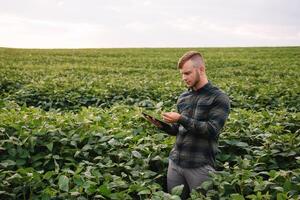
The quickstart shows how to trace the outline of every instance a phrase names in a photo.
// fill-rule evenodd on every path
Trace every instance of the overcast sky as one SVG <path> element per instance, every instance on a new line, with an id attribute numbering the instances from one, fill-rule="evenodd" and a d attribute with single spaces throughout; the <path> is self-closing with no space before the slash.
<path id="1" fill-rule="evenodd" d="M 215 47 L 238 46 L 300 46 L 300 0 L 0 0 L 0 47 L 37 48 L 90 48 L 113 47 Z"/>

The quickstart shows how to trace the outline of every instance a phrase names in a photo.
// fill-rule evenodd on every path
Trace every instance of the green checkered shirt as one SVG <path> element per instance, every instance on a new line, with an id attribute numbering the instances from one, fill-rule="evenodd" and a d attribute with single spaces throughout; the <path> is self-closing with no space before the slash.
<path id="1" fill-rule="evenodd" d="M 217 152 L 218 136 L 219 138 L 220 131 L 224 125 L 230 111 L 230 104 L 228 96 L 216 87 L 211 84 L 211 82 L 209 82 L 197 91 L 189 90 L 180 95 L 178 99 L 177 106 L 178 111 L 181 115 L 181 117 L 177 123 L 172 124 L 171 128 L 165 129 L 164 131 L 171 135 L 176 135 L 176 142 L 172 150 L 171 150 L 169 158 L 178 165 L 184 168 L 194 168 L 203 166 L 207 164 L 214 166 L 215 164 L 215 156 Z"/>

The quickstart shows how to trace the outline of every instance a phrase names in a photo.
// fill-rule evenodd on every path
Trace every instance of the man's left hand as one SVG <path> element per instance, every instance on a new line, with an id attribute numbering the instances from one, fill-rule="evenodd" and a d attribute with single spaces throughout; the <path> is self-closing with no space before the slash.
<path id="1" fill-rule="evenodd" d="M 165 112 L 167 113 L 163 113 L 162 116 L 164 121 L 168 123 L 175 123 L 180 119 L 181 115 L 179 113 L 175 112 Z"/>

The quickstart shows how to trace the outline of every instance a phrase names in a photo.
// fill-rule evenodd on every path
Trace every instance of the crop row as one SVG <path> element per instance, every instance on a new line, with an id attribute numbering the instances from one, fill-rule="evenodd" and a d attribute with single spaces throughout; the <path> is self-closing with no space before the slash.
<path id="1" fill-rule="evenodd" d="M 150 50 L 152 49 L 138 50 L 55 50 L 51 51 L 9 50 L 4 49 L 1 53 L 0 72 L 0 90 L 2 99 L 15 101 L 20 105 L 36 106 L 45 109 L 77 110 L 83 106 L 110 107 L 116 102 L 131 105 L 147 100 L 151 100 L 157 103 L 161 101 L 170 106 L 174 104 L 178 95 L 185 89 L 180 79 L 180 75 L 176 68 L 176 61 L 183 50 L 171 49 Z M 300 77 L 298 56 L 293 52 L 299 52 L 298 48 L 261 49 L 259 52 L 254 49 L 245 50 L 241 49 L 203 49 L 207 62 L 207 70 L 211 81 L 220 87 L 231 97 L 232 107 L 244 108 L 257 110 L 268 109 L 287 109 L 293 112 L 299 112 L 300 104 L 300 82 L 296 77 Z M 274 58 L 268 57 L 274 54 Z"/>
<path id="2" fill-rule="evenodd" d="M 180 74 L 176 66 L 176 60 L 188 49 L 106 49 L 48 50 L 12 49 L 0 48 L 0 199 L 179 199 L 181 187 L 175 188 L 169 195 L 166 191 L 166 173 L 168 162 L 168 156 L 175 139 L 156 129 L 141 117 L 141 112 L 146 111 L 158 117 L 165 111 L 175 110 L 178 95 L 186 89 L 180 79 Z M 190 199 L 298 199 L 300 195 L 300 86 L 300 58 L 300 47 L 288 48 L 210 48 L 198 49 L 205 57 L 209 79 L 229 95 L 232 108 L 229 118 L 219 140 L 219 153 L 217 157 L 217 173 L 211 175 L 212 179 L 201 186 L 204 193 L 193 191 Z"/>
<path id="3" fill-rule="evenodd" d="M 109 109 L 92 108 L 84 109 L 77 113 L 62 113 L 54 111 L 46 112 L 38 108 L 28 108 L 19 106 L 12 102 L 8 102 L 1 109 L 0 121 L 1 153 L 0 159 L 1 181 L 1 187 L 6 192 L 1 195 L 7 197 L 20 198 L 24 196 L 32 198 L 52 198 L 58 195 L 59 198 L 74 198 L 80 196 L 84 198 L 99 197 L 116 199 L 147 198 L 160 195 L 159 191 L 165 191 L 165 172 L 167 165 L 167 157 L 174 139 L 148 125 L 141 117 L 141 108 L 117 105 Z M 300 188 L 299 168 L 300 160 L 300 149 L 299 130 L 299 116 L 281 111 L 277 113 L 257 112 L 242 109 L 233 111 L 220 140 L 220 151 L 217 168 L 220 172 L 206 188 L 212 197 L 218 191 L 224 196 L 234 193 L 248 195 L 259 192 L 273 196 L 278 193 L 291 197 L 299 194 Z M 148 111 L 157 114 L 161 111 L 157 110 Z M 282 178 L 286 182 L 282 187 Z"/>

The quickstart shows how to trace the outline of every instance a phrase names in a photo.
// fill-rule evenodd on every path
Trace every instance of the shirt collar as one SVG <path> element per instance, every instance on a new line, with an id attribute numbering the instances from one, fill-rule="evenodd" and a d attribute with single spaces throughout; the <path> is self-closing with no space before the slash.
<path id="1" fill-rule="evenodd" d="M 209 83 L 207 83 L 202 87 L 197 90 L 193 90 L 192 88 L 189 88 L 189 91 L 193 92 L 197 92 L 198 93 L 204 91 L 208 91 L 213 87 L 210 81 L 207 82 Z"/>

